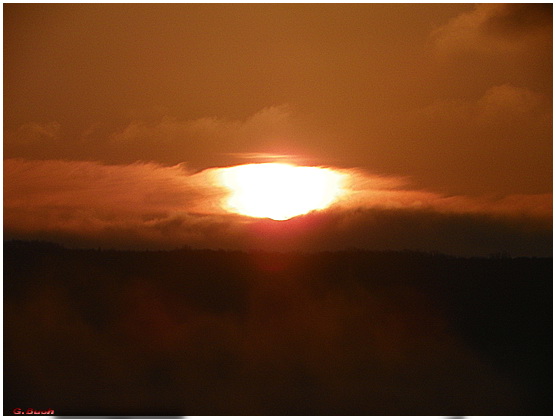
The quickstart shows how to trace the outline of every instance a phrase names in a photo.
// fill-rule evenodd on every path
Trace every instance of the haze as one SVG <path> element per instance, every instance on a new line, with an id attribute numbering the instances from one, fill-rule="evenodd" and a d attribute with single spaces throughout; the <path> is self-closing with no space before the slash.
<path id="1" fill-rule="evenodd" d="M 105 215 L 95 201 L 87 215 L 75 210 L 62 179 L 77 173 L 78 189 L 91 200 L 106 193 L 106 180 L 98 176 L 100 172 L 137 186 L 140 218 L 165 222 L 181 217 L 193 211 L 191 205 L 174 212 L 183 190 L 159 205 L 156 216 L 150 211 L 141 180 L 154 176 L 148 171 L 128 177 L 140 163 L 161 172 L 179 167 L 189 176 L 209 168 L 274 161 L 339 168 L 373 180 L 367 188 L 374 193 L 392 180 L 405 191 L 380 206 L 400 210 L 415 209 L 415 199 L 408 205 L 406 197 L 421 193 L 417 207 L 438 215 L 437 198 L 467 203 L 447 212 L 469 214 L 469 208 L 483 207 L 481 214 L 500 215 L 500 202 L 518 204 L 509 215 L 538 223 L 541 207 L 543 228 L 516 227 L 515 218 L 496 228 L 519 230 L 518 246 L 524 254 L 551 253 L 546 237 L 551 233 L 552 185 L 552 5 L 388 4 L 316 5 L 257 4 L 236 5 L 5 4 L 4 9 L 4 156 L 10 170 L 5 170 L 5 230 L 11 238 L 53 238 L 111 247 L 130 229 L 112 221 L 126 219 L 125 213 Z M 33 190 L 52 190 L 67 197 L 56 205 L 36 207 L 41 198 L 21 189 L 23 183 Z M 427 247 L 428 236 L 421 242 L 362 243 L 363 247 L 382 248 Z M 195 245 L 241 247 L 242 238 L 232 240 L 225 234 L 220 242 L 198 239 Z M 177 240 L 146 240 L 143 225 L 130 234 L 155 247 L 175 245 Z M 107 237 L 105 229 L 85 234 L 88 225 L 97 221 L 122 234 Z M 48 222 L 36 221 L 58 210 L 66 215 L 51 215 Z M 118 203 L 121 197 L 110 195 L 102 199 Z M 138 242 L 126 238 L 124 247 L 133 247 Z M 345 245 L 362 245 L 355 240 L 345 239 Z M 540 242 L 530 234 L 545 234 Z M 96 171 L 83 174 L 84 165 Z M 70 229 L 67 217 L 77 220 Z M 20 227 L 38 222 L 34 229 Z M 173 176 L 166 187 L 177 184 Z M 464 253 L 472 248 L 458 245 Z M 435 226 L 428 234 L 438 234 Z"/>
<path id="2" fill-rule="evenodd" d="M 317 416 L 497 415 L 506 417 L 552 415 L 553 379 L 552 4 L 4 4 L 4 416 L 34 410 L 59 415 L 121 417 L 148 415 Z"/>

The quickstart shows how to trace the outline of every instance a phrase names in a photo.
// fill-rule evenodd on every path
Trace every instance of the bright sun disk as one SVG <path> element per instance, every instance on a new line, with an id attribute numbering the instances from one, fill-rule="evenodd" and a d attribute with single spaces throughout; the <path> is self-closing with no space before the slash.
<path id="1" fill-rule="evenodd" d="M 312 211 L 327 208 L 343 194 L 342 186 L 345 175 L 328 168 L 298 166 L 282 163 L 262 163 L 260 164 L 249 164 L 220 169 L 219 183 L 229 190 L 230 194 L 224 204 L 226 210 L 248 216 L 260 218 L 269 218 L 275 220 L 286 220 Z"/>

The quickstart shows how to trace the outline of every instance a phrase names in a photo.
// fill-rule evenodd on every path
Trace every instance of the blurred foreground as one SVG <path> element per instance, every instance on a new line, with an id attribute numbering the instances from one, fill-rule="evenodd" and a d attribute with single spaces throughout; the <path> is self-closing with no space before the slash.
<path id="1" fill-rule="evenodd" d="M 372 252 L 354 251 L 307 254 L 189 250 L 134 252 L 129 251 L 71 250 L 47 243 L 5 242 L 4 253 L 4 414 L 11 415 L 14 408 L 52 409 L 60 415 L 552 415 L 552 258 L 461 258 L 413 252 Z"/>

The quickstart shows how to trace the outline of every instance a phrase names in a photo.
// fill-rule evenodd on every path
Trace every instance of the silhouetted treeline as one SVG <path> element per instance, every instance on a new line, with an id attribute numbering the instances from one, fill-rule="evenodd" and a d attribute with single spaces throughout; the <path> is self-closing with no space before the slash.
<path id="1" fill-rule="evenodd" d="M 308 254 L 199 250 L 151 251 L 73 250 L 45 242 L 4 242 L 4 408 L 7 415 L 15 408 L 54 409 L 56 414 L 107 415 L 158 414 L 203 415 L 549 415 L 552 410 L 552 258 L 462 258 L 415 252 L 383 252 L 351 251 Z"/>

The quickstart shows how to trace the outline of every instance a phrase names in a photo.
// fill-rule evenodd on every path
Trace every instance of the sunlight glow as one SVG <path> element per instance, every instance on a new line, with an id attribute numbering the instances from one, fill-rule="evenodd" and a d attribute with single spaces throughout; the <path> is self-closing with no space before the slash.
<path id="1" fill-rule="evenodd" d="M 219 183 L 231 192 L 224 204 L 226 210 L 248 216 L 260 218 L 269 218 L 275 220 L 286 220 L 316 210 L 324 209 L 336 201 L 344 192 L 342 188 L 343 182 L 346 175 L 328 168 L 299 166 L 282 163 L 264 163 L 243 165 L 220 169 Z"/>

